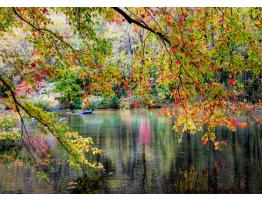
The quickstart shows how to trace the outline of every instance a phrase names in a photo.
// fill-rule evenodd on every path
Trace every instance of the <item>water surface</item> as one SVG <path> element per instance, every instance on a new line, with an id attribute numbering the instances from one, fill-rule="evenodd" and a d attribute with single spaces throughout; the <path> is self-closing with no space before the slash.
<path id="1" fill-rule="evenodd" d="M 262 137 L 261 128 L 255 125 L 248 128 L 239 129 L 234 135 L 225 128 L 217 128 L 216 133 L 219 140 L 228 140 L 228 146 L 221 151 L 214 151 L 211 145 L 201 145 L 201 135 L 190 136 L 185 134 L 183 141 L 179 143 L 171 125 L 167 125 L 167 119 L 160 116 L 160 110 L 107 110 L 103 111 L 96 111 L 91 115 L 66 115 L 72 130 L 80 132 L 83 136 L 92 137 L 96 145 L 104 151 L 104 155 L 98 158 L 105 166 L 106 172 L 102 179 L 94 182 L 84 178 L 78 180 L 79 186 L 73 191 L 67 190 L 68 182 L 83 176 L 80 172 L 69 167 L 64 163 L 50 171 L 48 184 L 37 180 L 33 172 L 28 168 L 1 164 L 0 169 L 0 193 L 7 193 L 96 193 L 262 193 L 262 161 L 261 157 L 262 145 Z M 58 153 L 63 153 L 62 149 L 58 148 Z M 58 147 L 53 141 L 51 146 Z"/>

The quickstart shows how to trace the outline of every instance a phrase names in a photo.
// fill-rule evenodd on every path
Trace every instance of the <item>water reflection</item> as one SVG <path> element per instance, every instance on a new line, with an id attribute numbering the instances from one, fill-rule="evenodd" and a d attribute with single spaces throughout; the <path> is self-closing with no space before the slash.
<path id="1" fill-rule="evenodd" d="M 56 192 L 87 193 L 262 193 L 262 162 L 261 155 L 262 143 L 261 128 L 255 125 L 248 128 L 239 129 L 235 134 L 230 132 L 225 128 L 216 128 L 216 132 L 219 140 L 228 140 L 228 146 L 219 152 L 215 151 L 211 145 L 202 146 L 201 141 L 201 137 L 197 135 L 195 136 L 185 135 L 182 143 L 179 144 L 171 125 L 167 126 L 165 117 L 160 117 L 157 110 L 146 110 L 120 111 L 97 111 L 92 115 L 72 115 L 68 116 L 68 120 L 73 130 L 80 132 L 83 136 L 91 136 L 98 147 L 104 150 L 104 156 L 97 158 L 105 165 L 106 173 L 102 178 L 91 179 L 70 168 L 65 164 L 57 165 L 49 175 L 51 185 L 44 186 L 38 182 L 30 173 L 25 177 L 25 171 L 20 168 L 9 165 L 9 169 L 5 166 L 0 166 L 0 192 L 6 192 L 6 189 L 13 189 L 13 192 L 39 192 L 52 193 Z M 73 190 L 67 191 L 67 185 L 71 181 L 78 183 L 77 187 Z M 59 148 L 56 155 L 61 155 L 63 151 Z M 20 186 L 22 184 L 29 187 L 28 189 Z M 5 179 L 11 175 L 10 180 Z"/>
<path id="2" fill-rule="evenodd" d="M 150 122 L 149 119 L 145 118 L 141 118 L 139 125 L 139 135 L 140 143 L 145 144 L 143 145 L 147 145 L 150 142 L 152 133 L 151 128 Z"/>

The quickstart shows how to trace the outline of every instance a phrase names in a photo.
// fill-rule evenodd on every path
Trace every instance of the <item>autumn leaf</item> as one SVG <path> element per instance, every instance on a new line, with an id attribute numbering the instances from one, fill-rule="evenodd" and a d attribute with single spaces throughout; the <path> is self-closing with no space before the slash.
<path id="1" fill-rule="evenodd" d="M 29 65 L 33 68 L 36 67 L 36 62 L 33 62 Z"/>
<path id="2" fill-rule="evenodd" d="M 237 122 L 235 118 L 230 118 L 230 120 L 231 126 L 236 127 L 237 127 L 238 123 L 237 125 Z"/>
<path id="3" fill-rule="evenodd" d="M 235 85 L 237 81 L 236 78 L 233 78 L 229 80 L 230 85 L 233 86 Z"/>
<path id="4" fill-rule="evenodd" d="M 175 100 L 174 104 L 179 105 L 177 104 L 181 104 L 181 100 Z"/>

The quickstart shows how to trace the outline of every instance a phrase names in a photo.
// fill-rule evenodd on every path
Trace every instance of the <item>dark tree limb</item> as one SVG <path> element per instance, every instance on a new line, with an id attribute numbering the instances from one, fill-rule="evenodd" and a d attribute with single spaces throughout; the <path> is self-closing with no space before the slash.
<path id="1" fill-rule="evenodd" d="M 7 82 L 4 78 L 1 77 L 1 74 L 0 76 L 0 80 L 7 88 L 7 89 L 11 94 L 11 96 L 15 104 L 16 109 L 18 113 L 21 118 L 22 119 L 20 108 L 29 116 L 32 118 L 36 119 L 37 121 L 47 128 L 47 129 L 58 141 L 63 147 L 69 155 L 73 156 L 66 146 L 63 143 L 56 135 L 54 130 L 53 130 L 49 124 L 44 122 L 35 115 L 33 114 L 24 107 L 17 99 L 15 95 L 15 93 L 12 88 Z"/>
<path id="2" fill-rule="evenodd" d="M 158 32 L 152 29 L 152 28 L 145 24 L 143 24 L 140 22 L 136 20 L 129 16 L 126 12 L 121 9 L 117 7 L 112 7 L 112 9 L 113 9 L 121 15 L 126 19 L 128 23 L 132 24 L 132 23 L 137 25 L 145 29 L 158 36 L 162 40 L 166 43 L 168 43 L 170 46 L 170 41 L 167 37 L 167 36 L 164 35 L 160 32 Z"/>

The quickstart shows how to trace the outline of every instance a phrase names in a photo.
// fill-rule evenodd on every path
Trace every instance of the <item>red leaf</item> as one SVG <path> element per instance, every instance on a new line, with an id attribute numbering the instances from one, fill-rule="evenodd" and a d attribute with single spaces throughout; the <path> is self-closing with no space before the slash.
<path id="1" fill-rule="evenodd" d="M 170 27 L 172 24 L 172 20 L 171 16 L 168 16 L 167 19 L 167 23 Z"/>
<path id="2" fill-rule="evenodd" d="M 235 85 L 237 81 L 236 78 L 233 78 L 229 80 L 229 82 L 231 86 Z"/>
<path id="3" fill-rule="evenodd" d="M 32 68 L 36 67 L 36 63 L 34 62 L 32 62 L 31 65 L 31 67 L 34 67 Z"/>
<path id="4" fill-rule="evenodd" d="M 231 125 L 234 127 L 238 126 L 237 125 L 237 122 L 235 118 L 231 118 L 230 121 Z"/>
<path id="5" fill-rule="evenodd" d="M 177 52 L 175 48 L 173 47 L 172 46 L 171 51 L 172 53 L 176 53 Z"/>
<path id="6" fill-rule="evenodd" d="M 37 56 L 38 52 L 37 54 L 37 51 L 34 51 L 32 54 L 32 56 Z"/>
<path id="7" fill-rule="evenodd" d="M 223 145 L 228 146 L 228 142 L 225 140 L 221 142 L 223 143 L 221 144 L 225 144 Z"/>
<path id="8" fill-rule="evenodd" d="M 199 85 L 199 81 L 198 80 L 194 80 L 194 83 L 197 85 Z"/>
<path id="9" fill-rule="evenodd" d="M 239 122 L 238 125 L 239 128 L 243 128 L 246 127 L 247 123 L 245 122 Z"/>
<path id="10" fill-rule="evenodd" d="M 203 87 L 202 88 L 201 86 L 200 91 L 203 96 L 205 96 L 205 91 Z"/>
<path id="11" fill-rule="evenodd" d="M 175 100 L 175 104 L 181 104 L 181 100 Z"/>
<path id="12" fill-rule="evenodd" d="M 24 81 L 23 81 L 17 86 L 15 95 L 20 95 L 24 93 L 28 90 L 32 88 L 32 85 L 31 84 Z"/>
<path id="13" fill-rule="evenodd" d="M 174 63 L 177 65 L 181 65 L 182 64 L 181 61 L 178 60 Z"/>
<path id="14" fill-rule="evenodd" d="M 48 13 L 48 9 L 47 8 L 43 8 L 42 12 L 44 13 L 42 14 L 47 14 Z"/>
<path id="15" fill-rule="evenodd" d="M 224 18 L 220 18 L 218 22 L 221 24 L 226 21 L 225 20 Z"/>
<path id="16" fill-rule="evenodd" d="M 206 139 L 202 139 L 201 141 L 203 145 L 206 145 L 207 144 L 207 140 Z"/>

